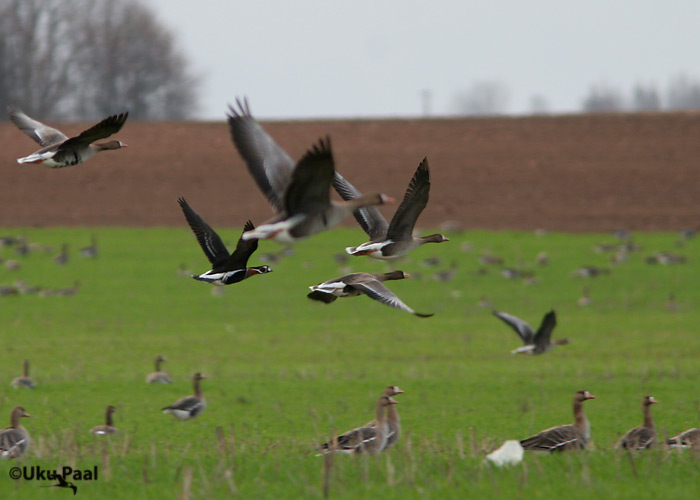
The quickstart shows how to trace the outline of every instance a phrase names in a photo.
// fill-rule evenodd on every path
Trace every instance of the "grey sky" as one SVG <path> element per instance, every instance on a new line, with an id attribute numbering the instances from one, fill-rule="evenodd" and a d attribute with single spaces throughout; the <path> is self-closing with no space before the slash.
<path id="1" fill-rule="evenodd" d="M 510 113 L 528 112 L 532 95 L 543 95 L 554 112 L 576 111 L 591 84 L 606 83 L 628 93 L 635 83 L 653 84 L 664 91 L 670 78 L 681 73 L 700 78 L 700 61 L 697 52 L 700 47 L 700 1 L 618 0 L 593 0 L 574 2 L 558 0 L 413 1 L 359 0 L 344 2 L 301 0 L 261 0 L 242 2 L 230 0 L 146 0 L 174 33 L 202 79 L 200 118 L 222 120 L 228 102 L 239 96 L 249 96 L 254 113 L 261 118 L 416 116 L 422 113 L 421 94 L 425 88 L 432 93 L 432 115 L 452 114 L 455 95 L 477 81 L 498 80 L 508 87 Z"/>

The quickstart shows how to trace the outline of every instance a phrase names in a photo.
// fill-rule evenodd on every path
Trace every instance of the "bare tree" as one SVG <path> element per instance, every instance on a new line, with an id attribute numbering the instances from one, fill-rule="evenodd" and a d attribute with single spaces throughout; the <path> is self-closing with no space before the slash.
<path id="1" fill-rule="evenodd" d="M 455 101 L 455 107 L 459 115 L 476 116 L 481 116 L 502 114 L 506 112 L 509 97 L 507 89 L 505 85 L 497 81 L 481 81 L 473 84 L 470 88 L 456 96 Z"/>
<path id="2" fill-rule="evenodd" d="M 591 87 L 588 94 L 584 99 L 582 103 L 582 108 L 584 112 L 594 113 L 595 112 L 605 112 L 620 111 L 624 109 L 624 100 L 621 93 L 617 90 L 605 84 L 599 84 Z"/>
<path id="3" fill-rule="evenodd" d="M 0 104 L 15 103 L 37 118 L 72 118 L 95 119 L 128 108 L 133 118 L 160 119 L 180 119 L 190 115 L 196 104 L 196 81 L 170 32 L 158 23 L 153 13 L 135 0 L 112 1 L 108 0 L 0 0 Z"/>
<path id="4" fill-rule="evenodd" d="M 667 93 L 667 107 L 670 109 L 700 109 L 700 83 L 695 79 L 683 74 L 671 78 Z"/>
<path id="5" fill-rule="evenodd" d="M 632 108 L 637 111 L 652 111 L 661 109 L 662 104 L 661 99 L 657 90 L 654 86 L 650 85 L 646 86 L 638 83 L 633 89 L 632 102 Z"/>

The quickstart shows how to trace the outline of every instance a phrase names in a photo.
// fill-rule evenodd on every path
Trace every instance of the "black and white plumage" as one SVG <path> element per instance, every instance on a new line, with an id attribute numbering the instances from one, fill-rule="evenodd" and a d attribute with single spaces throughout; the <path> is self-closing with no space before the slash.
<path id="1" fill-rule="evenodd" d="M 258 240 L 244 240 L 241 236 L 234 251 L 231 255 L 219 236 L 189 205 L 184 198 L 179 198 L 178 203 L 182 209 L 188 223 L 206 256 L 213 266 L 211 270 L 199 275 L 192 275 L 194 279 L 221 286 L 233 284 L 255 275 L 268 273 L 272 271 L 270 267 L 266 265 L 248 268 L 247 263 L 251 255 L 257 250 Z M 244 226 L 244 232 L 254 230 L 253 224 L 249 219 Z"/>
<path id="2" fill-rule="evenodd" d="M 544 451 L 553 452 L 567 450 L 578 450 L 586 448 L 590 438 L 590 424 L 583 410 L 582 403 L 587 400 L 596 398 L 586 390 L 580 390 L 575 393 L 573 401 L 573 410 L 575 419 L 574 424 L 556 426 L 546 429 L 531 437 L 520 441 L 520 443 L 525 450 Z"/>
<path id="3" fill-rule="evenodd" d="M 194 395 L 185 397 L 166 407 L 162 408 L 163 412 L 172 414 L 176 418 L 181 421 L 187 420 L 195 417 L 202 413 L 206 407 L 206 403 L 200 385 L 200 381 L 208 377 L 198 372 L 193 375 Z"/>
<path id="4" fill-rule="evenodd" d="M 438 243 L 450 240 L 442 234 L 436 234 L 420 237 L 414 237 L 413 232 L 417 219 L 426 206 L 429 198 L 430 180 L 428 161 L 425 157 L 415 172 L 411 180 L 400 205 L 389 224 L 377 208 L 373 206 L 363 207 L 353 212 L 354 217 L 371 240 L 356 247 L 347 247 L 346 252 L 351 255 L 358 256 L 365 255 L 378 259 L 385 260 L 396 259 L 425 243 Z M 333 186 L 340 196 L 347 201 L 363 197 L 362 193 L 336 171 L 333 181 Z"/>
<path id="5" fill-rule="evenodd" d="M 335 226 L 357 209 L 363 206 L 389 203 L 392 199 L 382 194 L 372 194 L 355 200 L 338 202 L 330 200 L 330 187 L 335 171 L 329 138 L 322 139 L 308 151 L 297 164 L 286 154 L 252 117 L 247 101 L 237 100 L 238 110 L 231 106 L 228 121 L 232 139 L 257 185 L 273 207 L 276 215 L 256 229 L 243 233 L 243 239 L 271 239 L 284 244 L 295 242 Z"/>
<path id="6" fill-rule="evenodd" d="M 371 298 L 391 307 L 408 312 L 420 317 L 429 317 L 434 315 L 418 313 L 408 306 L 395 294 L 382 283 L 387 280 L 398 280 L 411 277 L 399 269 L 389 273 L 374 274 L 368 273 L 352 273 L 309 287 L 312 291 L 306 296 L 311 299 L 329 304 L 333 302 L 339 297 L 353 297 L 365 294 Z"/>
<path id="7" fill-rule="evenodd" d="M 113 425 L 113 415 L 116 409 L 113 405 L 108 405 L 105 412 L 105 424 L 96 426 L 91 429 L 90 432 L 95 435 L 107 435 L 114 434 L 118 433 L 118 429 Z"/>
<path id="8" fill-rule="evenodd" d="M 20 423 L 21 418 L 31 416 L 20 406 L 16 406 L 11 413 L 11 426 L 0 431 L 0 458 L 18 458 L 24 454 L 28 450 L 30 443 L 30 437 L 28 432 Z"/>
<path id="9" fill-rule="evenodd" d="M 617 444 L 618 448 L 634 450 L 640 450 L 649 448 L 655 445 L 657 433 L 650 409 L 652 404 L 659 403 L 653 396 L 645 396 L 642 400 L 642 407 L 644 418 L 643 424 L 628 431 L 624 434 Z"/>
<path id="10" fill-rule="evenodd" d="M 557 345 L 561 345 L 570 343 L 569 338 L 564 338 L 551 341 L 551 335 L 556 325 L 556 313 L 552 310 L 545 314 L 539 327 L 536 332 L 528 323 L 521 319 L 509 314 L 503 312 L 493 311 L 493 315 L 499 318 L 513 329 L 519 336 L 523 342 L 524 346 L 513 350 L 512 353 L 542 354 L 547 352 Z"/>
<path id="11" fill-rule="evenodd" d="M 388 439 L 388 424 L 385 409 L 389 406 L 398 403 L 394 399 L 389 396 L 384 395 L 379 398 L 376 408 L 376 417 L 373 426 L 364 426 L 356 428 L 344 433 L 336 438 L 321 445 L 321 450 L 326 453 L 332 452 L 349 454 L 356 453 L 366 453 L 375 454 L 384 450 Z"/>
<path id="12" fill-rule="evenodd" d="M 77 136 L 69 138 L 60 131 L 31 118 L 16 107 L 8 106 L 7 110 L 11 121 L 23 132 L 36 142 L 40 144 L 43 148 L 28 156 L 17 160 L 21 164 L 28 163 L 41 164 L 50 168 L 61 168 L 76 165 L 89 159 L 100 151 L 118 149 L 127 146 L 120 141 L 114 140 L 103 143 L 93 144 L 95 141 L 106 138 L 118 132 L 124 124 L 128 116 L 128 112 L 110 116 Z"/>
<path id="13" fill-rule="evenodd" d="M 700 428 L 691 428 L 671 438 L 667 439 L 666 444 L 672 448 L 691 448 L 700 449 Z"/>

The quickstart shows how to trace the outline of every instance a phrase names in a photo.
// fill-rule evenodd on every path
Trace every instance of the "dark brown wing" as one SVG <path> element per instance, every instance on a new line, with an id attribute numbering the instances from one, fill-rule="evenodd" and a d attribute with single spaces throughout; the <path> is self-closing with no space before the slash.
<path id="1" fill-rule="evenodd" d="M 367 206 L 359 209 L 353 212 L 353 216 L 365 232 L 367 233 L 371 240 L 380 240 L 385 238 L 389 224 L 383 216 L 376 206 Z M 359 198 L 364 195 L 336 171 L 332 183 L 337 193 L 346 201 Z"/>
<path id="2" fill-rule="evenodd" d="M 124 124 L 128 116 L 128 111 L 117 115 L 113 115 L 107 118 L 90 128 L 84 131 L 79 135 L 69 139 L 62 144 L 59 150 L 84 146 L 92 143 L 98 140 L 106 138 L 118 132 Z"/>
<path id="3" fill-rule="evenodd" d="M 557 451 L 571 448 L 580 449 L 585 448 L 585 440 L 582 434 L 572 425 L 562 425 L 545 430 L 536 435 L 519 442 L 525 450 Z"/>
<path id="4" fill-rule="evenodd" d="M 179 198 L 178 202 L 181 207 L 189 225 L 196 237 L 202 249 L 210 262 L 214 266 L 221 265 L 229 259 L 229 252 L 219 236 L 189 205 L 184 198 Z"/>
<path id="5" fill-rule="evenodd" d="M 322 210 L 330 205 L 330 186 L 335 172 L 333 159 L 330 147 L 330 138 L 326 137 L 313 146 L 301 159 L 294 170 L 291 182 L 285 194 L 284 205 L 288 217 L 298 214 L 312 213 Z"/>
<path id="6" fill-rule="evenodd" d="M 391 307 L 411 313 L 420 317 L 430 317 L 434 314 L 424 314 L 418 313 L 408 306 L 395 294 L 391 291 L 380 281 L 373 277 L 372 279 L 367 279 L 357 282 L 347 284 L 349 286 L 367 295 L 371 298 Z"/>
<path id="7" fill-rule="evenodd" d="M 395 241 L 404 240 L 410 240 L 413 236 L 413 230 L 417 219 L 426 206 L 429 198 L 430 184 L 430 179 L 429 168 L 427 158 L 424 158 L 414 174 L 410 182 L 402 202 L 393 217 L 389 225 L 387 232 L 387 239 Z"/>
<path id="8" fill-rule="evenodd" d="M 534 336 L 534 344 L 538 347 L 544 347 L 550 345 L 551 334 L 556 325 L 556 316 L 555 311 L 552 310 L 545 315 L 540 326 Z"/>

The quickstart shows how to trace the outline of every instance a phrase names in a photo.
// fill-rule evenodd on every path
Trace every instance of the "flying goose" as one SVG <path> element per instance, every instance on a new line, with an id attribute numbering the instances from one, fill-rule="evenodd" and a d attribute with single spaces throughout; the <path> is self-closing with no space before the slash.
<path id="1" fill-rule="evenodd" d="M 202 413 L 206 407 L 206 403 L 201 390 L 200 381 L 208 377 L 198 372 L 193 375 L 193 382 L 195 395 L 184 397 L 174 403 L 162 409 L 164 413 L 170 413 L 176 418 L 181 421 L 187 420 L 195 417 Z"/>
<path id="2" fill-rule="evenodd" d="M 384 451 L 398 442 L 401 434 L 401 425 L 399 415 L 395 405 L 389 405 L 386 410 L 387 430 L 387 441 L 382 451 Z M 395 385 L 387 386 L 383 394 L 385 396 L 392 397 L 405 392 Z M 378 425 L 376 419 L 366 423 L 364 427 L 375 427 Z"/>
<path id="3" fill-rule="evenodd" d="M 700 448 L 700 428 L 691 428 L 674 437 L 667 439 L 666 444 L 672 448 Z"/>
<path id="4" fill-rule="evenodd" d="M 330 200 L 330 187 L 335 171 L 329 138 L 322 139 L 308 151 L 297 164 L 283 151 L 252 117 L 247 101 L 237 100 L 239 110 L 231 107 L 228 119 L 232 139 L 255 181 L 276 212 L 275 216 L 256 229 L 243 233 L 243 239 L 275 239 L 278 243 L 288 244 L 333 227 L 356 210 L 364 206 L 383 204 L 394 200 L 384 194 L 373 194 L 349 201 L 339 202 Z"/>
<path id="5" fill-rule="evenodd" d="M 547 352 L 557 345 L 561 345 L 570 343 L 569 338 L 564 338 L 551 341 L 551 334 L 556 325 L 556 316 L 553 310 L 545 314 L 541 324 L 536 333 L 528 323 L 512 315 L 494 310 L 493 315 L 497 317 L 507 324 L 519 335 L 525 345 L 510 352 L 514 354 L 517 353 L 542 354 Z"/>
<path id="6" fill-rule="evenodd" d="M 618 448 L 637 450 L 647 449 L 653 446 L 656 441 L 657 432 L 652 418 L 650 409 L 651 405 L 659 402 L 652 396 L 645 396 L 642 400 L 642 408 L 644 417 L 644 421 L 642 425 L 629 430 L 622 437 L 617 444 Z"/>
<path id="7" fill-rule="evenodd" d="M 167 361 L 167 358 L 159 354 L 155 359 L 155 372 L 149 374 L 146 378 L 147 383 L 152 384 L 158 383 L 161 384 L 168 384 L 172 383 L 172 380 L 168 373 L 164 371 L 161 371 L 161 363 Z"/>
<path id="8" fill-rule="evenodd" d="M 402 301 L 382 283 L 387 280 L 398 280 L 411 277 L 399 269 L 389 273 L 376 274 L 364 273 L 352 273 L 309 287 L 312 291 L 306 297 L 329 304 L 339 297 L 353 297 L 365 294 L 371 298 L 391 307 L 405 311 L 420 317 L 430 317 L 434 314 L 424 314 L 416 312 Z"/>
<path id="9" fill-rule="evenodd" d="M 566 450 L 575 450 L 584 449 L 590 439 L 590 424 L 584 413 L 582 403 L 587 400 L 596 398 L 586 390 L 579 390 L 574 394 L 573 403 L 573 409 L 575 420 L 574 424 L 556 426 L 542 431 L 536 435 L 520 441 L 520 443 L 525 450 L 548 451 L 552 452 Z"/>
<path id="10" fill-rule="evenodd" d="M 370 206 L 358 209 L 353 214 L 358 223 L 372 240 L 355 247 L 346 247 L 346 253 L 356 256 L 367 255 L 374 258 L 384 260 L 396 259 L 425 243 L 440 243 L 450 240 L 442 234 L 434 234 L 417 238 L 413 234 L 415 223 L 428 202 L 430 186 L 430 176 L 427 158 L 424 158 L 415 172 L 406 191 L 402 202 L 396 211 L 389 224 L 376 207 Z M 333 186 L 343 199 L 348 201 L 360 198 L 362 194 L 336 171 L 333 181 Z"/>
<path id="11" fill-rule="evenodd" d="M 26 157 L 16 160 L 21 164 L 27 163 L 40 164 L 52 168 L 61 168 L 76 165 L 89 159 L 100 151 L 118 149 L 127 146 L 120 141 L 114 140 L 93 145 L 94 141 L 106 138 L 118 132 L 122 127 L 128 116 L 128 112 L 110 116 L 77 136 L 69 138 L 61 132 L 29 117 L 16 107 L 8 106 L 8 113 L 11 120 L 20 130 L 42 146 L 40 150 Z"/>
<path id="12" fill-rule="evenodd" d="M 270 267 L 266 265 L 254 267 L 247 267 L 248 258 L 257 250 L 258 240 L 245 241 L 241 236 L 234 252 L 230 254 L 220 237 L 189 205 L 184 198 L 179 198 L 178 202 L 203 251 L 213 266 L 211 270 L 199 275 L 191 275 L 194 279 L 221 286 L 233 284 L 255 275 L 268 273 L 272 271 Z M 244 225 L 244 232 L 253 230 L 254 226 L 250 220 Z"/>
<path id="13" fill-rule="evenodd" d="M 16 406 L 11 413 L 11 426 L 0 431 L 0 458 L 18 458 L 24 454 L 28 449 L 30 444 L 30 437 L 28 431 L 20 424 L 20 418 L 31 416 L 20 406 Z"/>
<path id="14" fill-rule="evenodd" d="M 397 401 L 386 395 L 382 395 L 377 402 L 375 425 L 371 427 L 367 426 L 360 427 L 347 432 L 339 436 L 335 439 L 321 445 L 321 450 L 325 452 L 336 452 L 349 454 L 354 453 L 360 453 L 364 452 L 374 454 L 381 452 L 385 448 L 388 438 L 388 425 L 385 413 L 385 409 L 389 406 L 397 403 Z"/>
<path id="15" fill-rule="evenodd" d="M 113 405 L 108 405 L 106 409 L 105 416 L 105 425 L 99 425 L 94 427 L 89 431 L 93 434 L 98 435 L 103 435 L 114 434 L 118 433 L 118 429 L 113 425 L 113 420 L 112 416 L 116 409 Z"/>
<path id="16" fill-rule="evenodd" d="M 23 362 L 23 375 L 14 379 L 11 383 L 12 386 L 16 388 L 23 387 L 27 388 L 31 388 L 35 387 L 35 383 L 29 375 L 29 362 L 26 358 Z"/>

